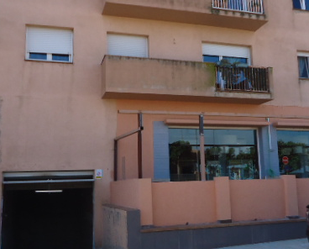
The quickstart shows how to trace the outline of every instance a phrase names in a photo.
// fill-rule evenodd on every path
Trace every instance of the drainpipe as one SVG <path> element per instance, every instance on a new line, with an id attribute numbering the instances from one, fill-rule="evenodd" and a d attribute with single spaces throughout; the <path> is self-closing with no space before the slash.
<path id="1" fill-rule="evenodd" d="M 117 181 L 118 179 L 118 141 L 122 139 L 132 135 L 136 133 L 138 133 L 138 178 L 142 178 L 142 132 L 144 128 L 143 129 L 142 113 L 139 113 L 138 116 L 138 129 L 132 131 L 119 136 L 114 139 L 114 181 Z"/>
<path id="2" fill-rule="evenodd" d="M 204 146 L 205 142 L 204 135 L 204 115 L 202 114 L 200 115 L 199 116 L 199 128 L 200 146 L 200 165 L 201 181 L 206 181 L 206 177 L 205 162 L 205 151 Z"/>
<path id="3" fill-rule="evenodd" d="M 142 113 L 139 113 L 138 116 L 138 125 L 139 129 L 138 134 L 138 178 L 141 179 L 143 178 L 142 161 L 142 136 L 143 124 L 143 120 Z"/>

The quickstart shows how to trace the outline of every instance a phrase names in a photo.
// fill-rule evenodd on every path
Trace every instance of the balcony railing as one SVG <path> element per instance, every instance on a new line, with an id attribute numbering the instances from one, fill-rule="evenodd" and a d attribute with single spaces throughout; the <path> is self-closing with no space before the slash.
<path id="1" fill-rule="evenodd" d="M 262 93 L 267 93 L 270 91 L 269 82 L 269 68 L 241 67 L 222 67 L 218 66 L 216 69 L 216 74 L 217 90 L 222 91 L 248 91 Z"/>
<path id="2" fill-rule="evenodd" d="M 264 12 L 263 0 L 212 0 L 212 6 L 214 9 L 218 9 L 236 11 L 251 13 L 259 14 L 263 14 Z"/>

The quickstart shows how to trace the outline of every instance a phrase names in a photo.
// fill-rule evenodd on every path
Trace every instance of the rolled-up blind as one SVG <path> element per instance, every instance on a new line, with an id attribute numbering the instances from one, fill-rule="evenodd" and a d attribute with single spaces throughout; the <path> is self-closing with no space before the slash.
<path id="1" fill-rule="evenodd" d="M 141 36 L 126 35 L 118 34 L 108 34 L 107 37 L 108 54 L 111 55 L 125 56 L 140 57 L 148 57 L 148 41 L 147 37 Z"/>
<path id="2" fill-rule="evenodd" d="M 207 55 L 226 56 L 235 57 L 248 58 L 248 61 L 250 61 L 250 49 L 249 47 L 241 46 L 226 45 L 209 43 L 204 43 L 202 47 L 203 55 Z"/>
<path id="3" fill-rule="evenodd" d="M 73 34 L 72 30 L 66 29 L 60 29 L 40 27 L 27 27 L 27 52 L 43 53 L 60 54 L 66 54 L 71 55 L 73 50 Z"/>

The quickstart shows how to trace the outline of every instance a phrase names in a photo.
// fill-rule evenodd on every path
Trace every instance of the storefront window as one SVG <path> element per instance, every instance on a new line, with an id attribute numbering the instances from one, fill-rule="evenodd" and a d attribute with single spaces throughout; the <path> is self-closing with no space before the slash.
<path id="1" fill-rule="evenodd" d="M 259 178 L 259 173 L 257 156 L 256 135 L 256 131 L 251 129 L 246 130 L 232 129 L 208 129 L 204 131 L 205 141 L 205 154 L 206 176 L 206 180 L 213 180 L 214 177 L 223 176 L 228 176 L 232 179 L 255 179 Z M 170 129 L 169 132 L 170 164 L 171 181 L 200 180 L 200 155 L 199 136 L 198 129 Z"/>
<path id="2" fill-rule="evenodd" d="M 309 131 L 301 131 L 281 130 L 277 130 L 278 144 L 278 152 L 280 172 L 282 174 L 290 174 L 294 175 L 298 178 L 308 177 L 309 175 L 308 151 L 309 145 Z"/>

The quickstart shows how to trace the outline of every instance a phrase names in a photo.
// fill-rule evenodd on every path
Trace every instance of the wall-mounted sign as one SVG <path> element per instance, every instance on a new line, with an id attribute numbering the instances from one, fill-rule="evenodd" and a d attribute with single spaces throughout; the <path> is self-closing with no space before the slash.
<path id="1" fill-rule="evenodd" d="M 95 173 L 95 178 L 98 179 L 102 179 L 103 175 L 103 169 L 97 169 Z"/>

